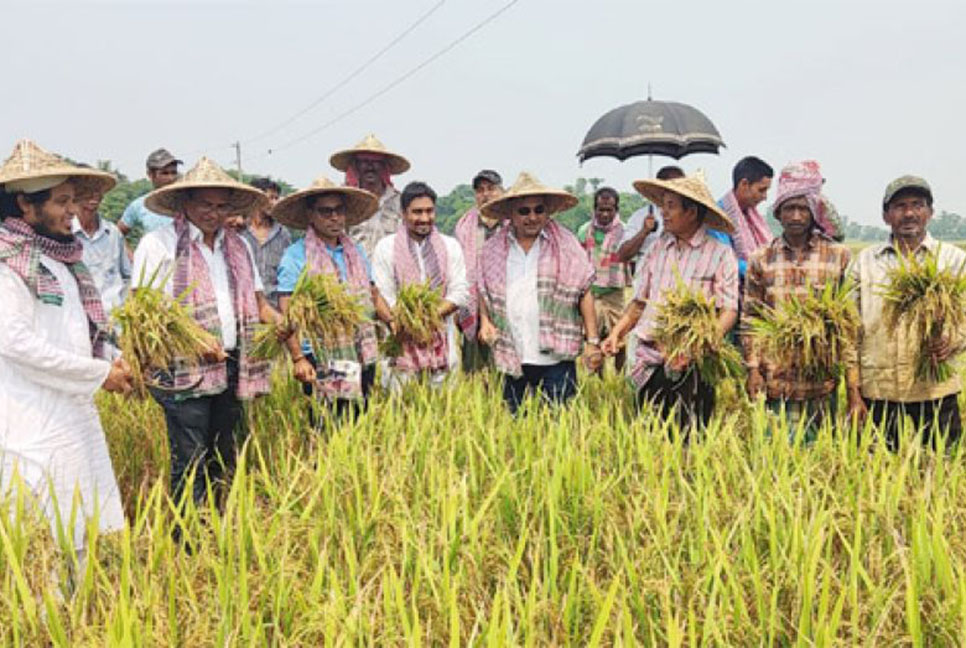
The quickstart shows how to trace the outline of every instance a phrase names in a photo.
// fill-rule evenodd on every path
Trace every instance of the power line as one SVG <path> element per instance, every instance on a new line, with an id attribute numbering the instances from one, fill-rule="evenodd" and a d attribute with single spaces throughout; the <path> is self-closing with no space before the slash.
<path id="1" fill-rule="evenodd" d="M 446 46 L 364 100 L 314 129 L 277 147 L 268 149 L 265 153 L 255 156 L 250 159 L 260 159 L 287 149 L 314 136 L 355 113 L 390 91 L 453 49 L 517 4 L 521 0 L 512 0 L 451 42 Z"/>
<path id="2" fill-rule="evenodd" d="M 244 144 L 249 144 L 265 138 L 281 130 L 315 108 L 353 80 L 395 46 L 445 4 L 446 0 L 440 0 L 406 29 L 380 50 L 314 101 L 304 108 L 274 127 L 242 142 Z"/>

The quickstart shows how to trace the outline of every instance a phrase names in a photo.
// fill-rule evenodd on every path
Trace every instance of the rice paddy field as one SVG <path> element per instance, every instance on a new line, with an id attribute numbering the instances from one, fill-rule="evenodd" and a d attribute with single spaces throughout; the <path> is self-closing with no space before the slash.
<path id="1" fill-rule="evenodd" d="M 910 442 L 896 456 L 879 447 L 870 432 L 826 431 L 811 448 L 791 445 L 781 424 L 731 394 L 702 439 L 685 447 L 667 422 L 634 409 L 621 378 L 587 378 L 575 403 L 558 411 L 531 403 L 515 421 L 504 410 L 492 380 L 460 379 L 441 392 L 414 385 L 400 397 L 377 396 L 368 413 L 352 424 L 312 431 L 297 386 L 284 379 L 248 413 L 251 434 L 223 508 L 188 506 L 183 520 L 193 553 L 171 540 L 177 513 L 166 495 L 166 443 L 162 417 L 155 404 L 102 395 L 99 401 L 130 523 L 123 533 L 89 537 L 88 558 L 67 597 L 51 586 L 65 565 L 46 524 L 21 497 L 12 499 L 13 515 L 0 517 L 0 644 L 17 646 L 642 645 L 680 646 L 818 645 L 959 645 L 966 632 L 966 459 L 960 449 L 937 453 Z"/>

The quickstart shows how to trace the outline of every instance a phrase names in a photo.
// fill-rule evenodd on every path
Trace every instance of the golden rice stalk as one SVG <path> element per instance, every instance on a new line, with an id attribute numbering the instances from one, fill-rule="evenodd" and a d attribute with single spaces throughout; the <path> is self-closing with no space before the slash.
<path id="1" fill-rule="evenodd" d="M 443 320 L 438 313 L 442 298 L 440 291 L 430 288 L 428 282 L 414 283 L 401 287 L 398 293 L 396 302 L 391 312 L 400 333 L 418 346 L 426 346 L 432 343 L 434 335 L 443 329 Z M 381 352 L 390 357 L 398 357 L 402 351 L 401 342 L 394 336 L 388 336 L 381 345 Z"/>
<path id="2" fill-rule="evenodd" d="M 749 329 L 750 341 L 770 363 L 795 372 L 802 378 L 813 380 L 825 380 L 839 377 L 844 371 L 845 349 L 856 344 L 859 327 L 859 316 L 853 297 L 854 283 L 848 280 L 828 282 L 821 290 L 809 287 L 805 296 L 792 296 L 779 302 L 773 307 L 765 305 L 752 315 Z"/>
<path id="3" fill-rule="evenodd" d="M 121 328 L 118 345 L 123 357 L 131 367 L 133 376 L 133 391 L 136 397 L 146 397 L 148 384 L 145 376 L 154 371 L 167 371 L 176 359 L 192 363 L 198 363 L 205 352 L 218 346 L 218 340 L 195 321 L 184 302 L 190 288 L 176 298 L 169 297 L 163 290 L 164 280 L 157 281 L 157 270 L 146 283 L 133 290 L 123 304 L 112 312 L 112 320 Z"/>
<path id="4" fill-rule="evenodd" d="M 715 304 L 701 292 L 693 290 L 678 278 L 676 287 L 664 293 L 662 302 L 658 309 L 654 337 L 655 341 L 663 350 L 668 360 L 682 355 L 688 357 L 705 382 L 712 385 L 729 378 L 741 378 L 744 373 L 742 358 L 738 349 L 721 335 L 718 329 L 718 316 Z"/>
<path id="5" fill-rule="evenodd" d="M 353 337 L 357 328 L 366 317 L 365 306 L 358 298 L 347 291 L 345 285 L 335 276 L 328 274 L 310 274 L 307 266 L 302 272 L 291 295 L 281 326 L 284 330 L 294 330 L 310 343 L 317 353 L 321 353 L 346 337 Z M 284 347 L 278 338 L 276 324 L 267 324 L 259 327 L 255 335 L 253 355 L 260 359 L 275 359 L 283 353 Z"/>
<path id="6" fill-rule="evenodd" d="M 916 255 L 900 255 L 898 264 L 888 271 L 886 283 L 880 293 L 885 302 L 884 314 L 887 326 L 894 328 L 901 326 L 911 335 L 920 336 L 921 349 L 917 362 L 916 374 L 919 379 L 942 382 L 951 378 L 954 372 L 951 361 L 934 363 L 927 347 L 930 341 L 956 334 L 966 323 L 966 273 L 963 266 L 956 268 L 944 268 L 940 266 L 938 252 L 927 252 L 921 258 Z"/>

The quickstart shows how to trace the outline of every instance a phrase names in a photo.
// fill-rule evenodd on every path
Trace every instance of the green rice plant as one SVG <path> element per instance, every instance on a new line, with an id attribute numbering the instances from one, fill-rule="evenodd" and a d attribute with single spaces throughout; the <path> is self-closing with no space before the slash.
<path id="1" fill-rule="evenodd" d="M 738 349 L 721 335 L 718 325 L 718 314 L 714 303 L 701 292 L 690 288 L 678 277 L 675 288 L 665 292 L 657 311 L 654 339 L 669 360 L 681 356 L 687 357 L 705 382 L 713 386 L 726 379 L 740 379 L 744 373 L 742 357 Z"/>
<path id="2" fill-rule="evenodd" d="M 948 380 L 953 376 L 953 364 L 951 360 L 936 363 L 929 352 L 929 344 L 946 336 L 956 335 L 966 324 L 966 267 L 948 268 L 940 266 L 938 249 L 935 253 L 927 250 L 923 255 L 899 255 L 898 263 L 888 271 L 881 295 L 885 303 L 884 313 L 887 325 L 891 328 L 903 327 L 908 335 L 917 336 L 921 341 L 921 348 L 916 365 L 917 379 L 941 382 Z"/>
<path id="3" fill-rule="evenodd" d="M 792 295 L 771 306 L 764 304 L 752 316 L 750 322 L 750 342 L 774 365 L 796 372 L 800 377 L 811 380 L 838 379 L 844 372 L 847 349 L 855 348 L 860 322 L 853 295 L 855 288 L 853 281 L 829 281 L 820 288 L 808 286 L 803 296 Z"/>
<path id="4" fill-rule="evenodd" d="M 163 288 L 166 278 L 160 280 L 156 269 L 145 283 L 143 273 L 140 286 L 131 292 L 123 304 L 112 312 L 112 321 L 121 328 L 117 342 L 122 355 L 132 369 L 133 394 L 141 398 L 145 398 L 150 381 L 148 375 L 156 371 L 166 371 L 172 367 L 176 359 L 189 363 L 198 363 L 206 352 L 218 348 L 218 340 L 195 321 L 185 301 L 193 286 L 174 298 L 169 297 Z"/>
<path id="5" fill-rule="evenodd" d="M 310 343 L 319 354 L 332 346 L 341 338 L 347 336 L 351 338 L 366 316 L 365 306 L 358 298 L 347 291 L 344 284 L 336 277 L 327 273 L 311 274 L 307 265 L 300 274 L 289 300 L 281 325 L 267 324 L 260 326 L 255 335 L 253 355 L 258 358 L 269 360 L 279 358 L 284 352 L 284 347 L 278 336 L 278 330 L 294 331 Z"/>
<path id="6" fill-rule="evenodd" d="M 443 329 L 444 323 L 438 311 L 443 300 L 439 290 L 430 288 L 429 281 L 418 283 L 413 283 L 400 287 L 392 310 L 392 315 L 397 327 L 397 335 L 387 336 L 380 344 L 380 352 L 387 357 L 398 357 L 402 352 L 402 339 L 408 339 L 417 346 L 426 346 L 432 343 L 434 335 Z"/>

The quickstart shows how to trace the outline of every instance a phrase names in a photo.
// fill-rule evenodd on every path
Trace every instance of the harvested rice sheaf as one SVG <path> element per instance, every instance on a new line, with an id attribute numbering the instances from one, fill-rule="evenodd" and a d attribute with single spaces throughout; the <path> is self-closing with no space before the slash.
<path id="1" fill-rule="evenodd" d="M 810 287 L 804 296 L 792 296 L 779 302 L 773 307 L 765 305 L 750 319 L 750 341 L 770 363 L 795 371 L 800 377 L 812 380 L 824 380 L 838 378 L 845 371 L 845 350 L 856 343 L 859 327 L 859 317 L 853 297 L 854 283 L 850 281 L 827 282 L 821 289 Z"/>
<path id="2" fill-rule="evenodd" d="M 184 301 L 191 288 L 175 298 L 168 296 L 163 289 L 164 280 L 159 280 L 156 271 L 148 280 L 130 294 L 123 304 L 112 312 L 112 319 L 121 329 L 118 344 L 123 357 L 132 368 L 134 395 L 144 398 L 147 394 L 147 375 L 152 372 L 169 370 L 176 358 L 191 363 L 199 362 L 206 351 L 218 346 L 218 340 L 196 322 Z"/>
<path id="3" fill-rule="evenodd" d="M 400 288 L 392 313 L 398 329 L 402 333 L 418 346 L 425 346 L 431 344 L 435 334 L 443 328 L 443 320 L 438 313 L 442 298 L 440 291 L 431 288 L 427 282 L 409 284 Z M 382 343 L 380 349 L 383 354 L 389 357 L 398 357 L 402 351 L 402 345 L 395 336 L 389 336 Z"/>
<path id="4" fill-rule="evenodd" d="M 714 303 L 701 292 L 693 290 L 679 279 L 675 288 L 665 293 L 656 317 L 655 342 L 663 349 L 668 360 L 682 355 L 688 357 L 706 383 L 713 385 L 730 378 L 738 379 L 745 375 L 741 355 L 737 348 L 721 335 L 718 329 L 718 314 Z"/>
<path id="5" fill-rule="evenodd" d="M 888 271 L 886 283 L 881 292 L 885 305 L 884 314 L 887 325 L 891 328 L 902 326 L 909 334 L 918 336 L 921 341 L 921 349 L 917 362 L 916 374 L 918 379 L 941 382 L 950 379 L 954 374 L 953 363 L 949 360 L 935 364 L 928 350 L 929 342 L 943 337 L 956 335 L 966 323 L 966 268 L 962 266 L 951 268 L 941 268 L 938 250 L 921 255 L 900 255 L 898 264 Z"/>
<path id="6" fill-rule="evenodd" d="M 335 276 L 328 274 L 310 274 L 307 266 L 298 278 L 283 318 L 282 329 L 293 330 L 310 343 L 317 353 L 324 354 L 324 349 L 330 347 L 343 337 L 353 337 L 357 328 L 366 317 L 365 306 L 358 298 L 347 291 L 344 284 Z M 278 338 L 276 324 L 267 324 L 260 327 L 255 335 L 254 356 L 261 359 L 275 359 L 283 353 L 284 347 Z"/>

